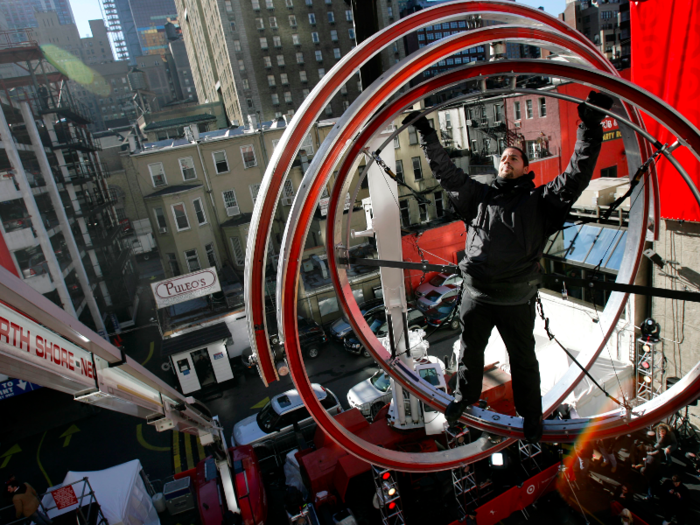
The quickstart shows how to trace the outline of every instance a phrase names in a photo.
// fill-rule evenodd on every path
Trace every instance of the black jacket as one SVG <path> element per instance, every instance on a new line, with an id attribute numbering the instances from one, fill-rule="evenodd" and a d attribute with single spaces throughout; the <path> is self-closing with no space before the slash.
<path id="1" fill-rule="evenodd" d="M 497 177 L 489 183 L 480 182 L 470 177 L 453 164 L 434 132 L 424 138 L 424 151 L 434 175 L 449 193 L 455 209 L 467 223 L 467 235 L 465 247 L 465 258 L 459 263 L 469 292 L 476 301 L 500 304 L 521 304 L 527 302 L 536 292 L 541 271 L 539 261 L 548 238 L 562 226 L 571 207 L 590 182 L 601 146 L 602 126 L 590 130 L 580 123 L 574 152 L 566 170 L 551 182 L 535 188 L 532 173 L 513 180 L 507 180 Z"/>

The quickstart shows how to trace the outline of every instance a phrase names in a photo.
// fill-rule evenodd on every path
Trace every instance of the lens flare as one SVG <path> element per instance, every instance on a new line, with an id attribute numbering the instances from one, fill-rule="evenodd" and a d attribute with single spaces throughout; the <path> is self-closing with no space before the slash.
<path id="1" fill-rule="evenodd" d="M 59 71 L 92 93 L 102 97 L 109 96 L 112 92 L 111 86 L 101 75 L 82 62 L 82 60 L 64 49 L 52 44 L 43 44 L 41 48 L 48 62 Z"/>

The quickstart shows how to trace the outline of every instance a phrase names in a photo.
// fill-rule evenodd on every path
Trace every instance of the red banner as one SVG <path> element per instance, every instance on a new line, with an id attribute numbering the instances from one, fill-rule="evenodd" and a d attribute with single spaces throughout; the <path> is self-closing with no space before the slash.
<path id="1" fill-rule="evenodd" d="M 495 525 L 500 521 L 508 517 L 515 511 L 519 500 L 519 487 L 512 487 L 512 488 L 481 506 L 476 509 L 476 519 L 477 525 Z"/>
<path id="2" fill-rule="evenodd" d="M 554 464 L 545 470 L 534 476 L 525 482 L 519 490 L 519 499 L 517 507 L 512 511 L 521 510 L 527 507 L 544 495 L 549 492 L 556 489 L 556 480 L 559 469 L 559 464 Z"/>
<path id="3" fill-rule="evenodd" d="M 649 0 L 642 2 L 630 1 L 632 59 L 632 82 L 656 95 L 683 114 L 695 127 L 700 127 L 700 70 L 698 63 L 700 53 L 700 6 L 698 2 L 686 1 Z M 661 197 L 660 202 L 662 218 L 700 222 L 700 209 L 680 175 L 667 160 L 661 159 L 657 165 Z M 700 186 L 700 164 L 686 148 L 680 147 L 674 154 L 696 184 Z M 672 144 L 677 139 L 650 118 L 644 118 L 648 131 L 662 143 Z"/>
<path id="4" fill-rule="evenodd" d="M 79 504 L 72 485 L 68 485 L 68 486 L 57 489 L 51 492 L 51 494 L 56 504 L 58 511 L 68 507 Z"/>

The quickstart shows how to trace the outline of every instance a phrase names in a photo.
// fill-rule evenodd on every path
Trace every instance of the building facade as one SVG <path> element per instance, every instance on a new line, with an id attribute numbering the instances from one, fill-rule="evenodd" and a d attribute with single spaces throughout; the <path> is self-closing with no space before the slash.
<path id="1" fill-rule="evenodd" d="M 97 155 L 98 148 L 87 128 L 89 120 L 83 106 L 73 97 L 60 72 L 45 76 L 34 76 L 5 79 L 6 83 L 14 81 L 15 90 L 9 96 L 3 93 L 0 133 L 4 136 L 0 150 L 0 201 L 0 218 L 3 249 L 9 252 L 8 265 L 19 277 L 84 323 L 105 334 L 134 323 L 137 276 L 130 248 L 122 244 L 123 231 L 115 212 L 105 172 Z M 38 43 L 16 49 L 6 49 L 2 59 L 32 63 L 32 71 L 46 59 Z"/>
<path id="2" fill-rule="evenodd" d="M 19 29 L 40 26 L 37 15 L 38 14 L 49 11 L 54 11 L 57 15 L 57 20 L 60 25 L 75 24 L 75 20 L 69 0 L 6 0 L 0 3 L 0 14 L 5 21 L 6 29 Z"/>

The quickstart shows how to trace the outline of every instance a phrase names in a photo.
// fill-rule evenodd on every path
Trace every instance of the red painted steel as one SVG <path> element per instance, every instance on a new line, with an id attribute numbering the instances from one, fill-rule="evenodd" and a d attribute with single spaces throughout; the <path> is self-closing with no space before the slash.
<path id="1" fill-rule="evenodd" d="M 303 139 L 330 99 L 356 71 L 382 49 L 407 33 L 424 26 L 457 16 L 463 17 L 480 13 L 494 13 L 518 16 L 541 23 L 545 26 L 559 31 L 578 44 L 580 49 L 587 49 L 586 53 L 593 56 L 597 65 L 614 74 L 615 70 L 612 66 L 582 34 L 540 10 L 514 4 L 507 1 L 464 1 L 440 5 L 433 8 L 422 10 L 409 17 L 402 19 L 358 45 L 354 51 L 335 66 L 319 84 L 321 88 L 302 105 L 280 142 L 279 154 L 273 153 L 267 172 L 272 174 L 270 179 L 266 176 L 260 189 L 264 196 L 256 231 L 252 232 L 254 236 L 254 245 L 251 256 L 246 265 L 250 270 L 247 288 L 251 290 L 249 301 L 251 314 L 250 321 L 254 331 L 254 342 L 262 379 L 267 384 L 277 379 L 268 337 L 265 328 L 266 319 L 264 305 L 264 271 L 267 242 L 281 189 Z"/>

